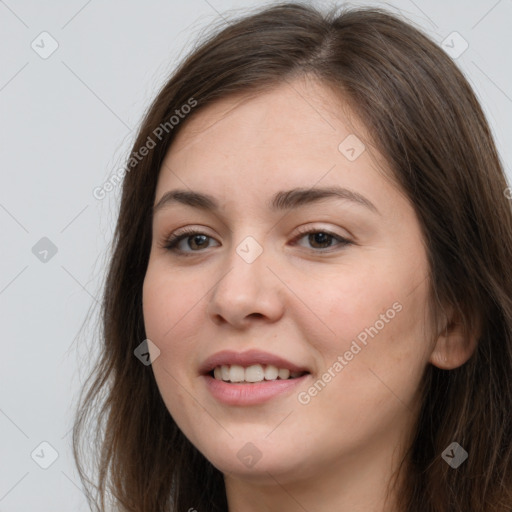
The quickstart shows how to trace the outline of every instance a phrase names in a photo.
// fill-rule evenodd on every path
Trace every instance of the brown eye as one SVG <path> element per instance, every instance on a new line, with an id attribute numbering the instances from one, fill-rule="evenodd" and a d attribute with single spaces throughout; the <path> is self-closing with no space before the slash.
<path id="1" fill-rule="evenodd" d="M 314 252 L 322 252 L 321 249 L 327 249 L 338 246 L 341 248 L 353 243 L 347 239 L 328 231 L 316 229 L 310 229 L 304 231 L 294 239 L 297 241 L 306 238 L 310 249 L 320 249 Z M 339 243 L 333 243 L 333 241 L 337 241 Z"/>
<path id="2" fill-rule="evenodd" d="M 169 251 L 178 253 L 186 256 L 202 252 L 202 250 L 211 247 L 210 242 L 215 239 L 199 231 L 193 230 L 187 230 L 172 234 L 172 235 L 166 239 L 162 247 Z M 331 252 L 326 250 L 337 247 L 342 248 L 353 243 L 349 240 L 326 230 L 314 229 L 310 229 L 302 232 L 294 239 L 294 243 L 307 237 L 308 248 L 317 253 L 326 252 Z"/>
<path id="3" fill-rule="evenodd" d="M 198 231 L 192 230 L 186 230 L 188 231 L 183 231 L 173 234 L 167 239 L 163 245 L 164 248 L 170 251 L 178 252 L 187 255 L 193 252 L 198 252 L 209 247 L 209 241 L 214 240 L 212 237 Z"/>

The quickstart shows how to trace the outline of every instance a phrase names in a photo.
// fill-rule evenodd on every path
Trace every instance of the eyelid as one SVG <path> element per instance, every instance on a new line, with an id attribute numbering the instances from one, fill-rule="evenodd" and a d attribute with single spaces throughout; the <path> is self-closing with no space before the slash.
<path id="1" fill-rule="evenodd" d="M 337 233 L 333 230 L 329 228 L 321 226 L 314 225 L 314 222 L 313 225 L 309 224 L 305 226 L 300 226 L 297 230 L 299 235 L 305 235 L 314 232 L 320 232 L 328 234 L 343 240 L 352 241 L 353 239 L 352 235 L 349 234 L 345 235 Z"/>
<path id="2" fill-rule="evenodd" d="M 312 225 L 308 224 L 309 225 L 297 227 L 297 234 L 292 238 L 295 239 L 297 235 L 305 235 L 314 232 L 323 232 L 339 238 L 352 240 L 354 238 L 350 233 L 348 236 L 336 233 L 329 228 L 325 228 L 321 226 Z M 192 235 L 197 234 L 204 234 L 211 238 L 215 238 L 215 237 L 207 233 L 207 228 L 201 227 L 186 226 L 172 231 L 164 238 L 167 241 L 172 238 L 174 239 L 182 235 L 188 234 Z"/>
<path id="3" fill-rule="evenodd" d="M 301 226 L 297 229 L 298 233 L 293 236 L 291 240 L 292 244 L 297 246 L 297 241 L 309 234 L 322 233 L 334 239 L 338 243 L 332 246 L 318 249 L 312 248 L 305 248 L 309 252 L 315 254 L 326 254 L 340 250 L 347 246 L 356 244 L 351 238 L 337 233 L 330 229 L 325 228 L 321 226 L 309 225 Z M 192 256 L 195 254 L 203 254 L 205 250 L 191 251 L 183 251 L 177 248 L 178 244 L 190 237 L 201 235 L 205 236 L 209 239 L 217 241 L 214 237 L 208 234 L 208 230 L 201 227 L 186 226 L 173 231 L 160 242 L 159 247 L 168 251 L 184 256 Z"/>

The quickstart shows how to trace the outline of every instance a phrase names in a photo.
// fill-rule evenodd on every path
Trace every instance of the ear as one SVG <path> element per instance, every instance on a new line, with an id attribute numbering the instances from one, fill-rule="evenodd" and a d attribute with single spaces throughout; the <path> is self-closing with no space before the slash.
<path id="1" fill-rule="evenodd" d="M 440 331 L 429 360 L 433 365 L 441 369 L 448 370 L 454 369 L 461 366 L 469 360 L 476 349 L 481 330 L 479 321 L 473 332 L 465 332 L 461 319 L 460 314 L 454 312 L 454 308 L 450 308 L 444 326 Z"/>

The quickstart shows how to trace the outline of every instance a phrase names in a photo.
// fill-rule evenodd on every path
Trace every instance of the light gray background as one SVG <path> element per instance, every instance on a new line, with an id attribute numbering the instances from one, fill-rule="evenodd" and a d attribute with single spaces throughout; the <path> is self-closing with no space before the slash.
<path id="1" fill-rule="evenodd" d="M 73 405 L 91 359 L 97 355 L 75 338 L 89 312 L 97 313 L 108 248 L 115 224 L 120 186 L 101 201 L 93 198 L 93 188 L 100 186 L 120 167 L 129 151 L 143 112 L 167 76 L 190 47 L 202 29 L 223 15 L 229 22 L 231 8 L 236 15 L 263 2 L 218 0 L 160 1 L 83 0 L 44 2 L 32 0 L 0 0 L 0 169 L 2 185 L 0 195 L 1 256 L 0 301 L 2 323 L 0 413 L 0 512 L 76 510 L 88 510 L 70 452 Z M 470 46 L 457 60 L 479 96 L 492 127 L 503 162 L 510 174 L 512 122 L 512 90 L 511 41 L 512 0 L 434 1 L 402 0 L 389 2 L 349 2 L 353 5 L 374 5 L 398 10 L 423 27 L 439 43 L 456 30 Z M 45 236 L 57 247 L 57 253 L 45 262 L 36 257 L 32 248 Z M 45 30 L 58 42 L 58 49 L 44 60 L 30 45 L 34 44 L 41 52 L 51 50 L 51 40 L 40 34 Z M 44 470 L 36 463 L 51 462 L 51 450 L 39 444 L 46 441 L 59 453 L 51 466 Z M 316 2 L 321 8 L 331 2 Z"/>

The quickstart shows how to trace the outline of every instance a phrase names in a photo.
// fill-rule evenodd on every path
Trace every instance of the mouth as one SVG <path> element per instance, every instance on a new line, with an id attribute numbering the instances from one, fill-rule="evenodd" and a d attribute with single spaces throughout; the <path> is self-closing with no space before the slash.
<path id="1" fill-rule="evenodd" d="M 262 404 L 269 400 L 286 399 L 290 396 L 296 388 L 304 385 L 306 380 L 311 377 L 310 369 L 292 362 L 278 355 L 253 349 L 243 352 L 228 350 L 219 352 L 207 358 L 199 367 L 199 373 L 210 396 L 219 402 L 229 406 L 249 406 Z"/>
<path id="2" fill-rule="evenodd" d="M 260 364 L 255 364 L 245 367 L 241 365 L 234 364 L 232 365 L 221 365 L 217 366 L 206 374 L 216 380 L 228 383 L 245 384 L 252 384 L 264 382 L 283 380 L 290 380 L 297 379 L 310 373 L 306 371 L 291 371 L 287 368 L 280 368 L 271 364 L 264 365 Z"/>
<path id="3" fill-rule="evenodd" d="M 289 400 L 298 387 L 304 386 L 311 375 L 309 372 L 302 372 L 287 375 L 289 371 L 281 373 L 284 378 L 279 377 L 279 369 L 276 367 L 268 369 L 268 365 L 264 369 L 269 371 L 270 376 L 274 376 L 277 370 L 278 374 L 276 378 L 250 381 L 246 380 L 237 380 L 236 372 L 240 371 L 235 368 L 235 381 L 227 380 L 222 379 L 222 375 L 215 377 L 215 372 L 223 371 L 221 367 L 202 375 L 203 381 L 207 390 L 215 400 L 227 406 L 243 407 L 261 405 L 271 400 Z M 248 379 L 256 379 L 256 376 L 252 377 L 250 372 L 257 371 L 250 369 Z M 239 367 L 245 372 L 250 368 Z M 261 372 L 257 377 L 261 379 Z M 230 374 L 232 369 L 228 366 Z"/>

